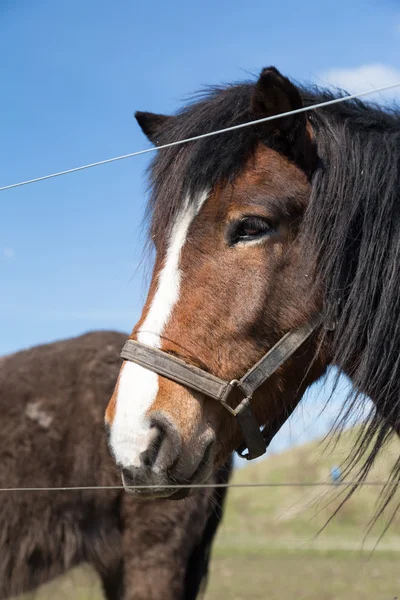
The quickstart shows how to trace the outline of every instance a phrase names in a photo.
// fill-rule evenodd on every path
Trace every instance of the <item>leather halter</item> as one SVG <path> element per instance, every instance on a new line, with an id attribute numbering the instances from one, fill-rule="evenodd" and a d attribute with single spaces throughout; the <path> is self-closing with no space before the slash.
<path id="1" fill-rule="evenodd" d="M 320 312 L 313 315 L 307 323 L 291 330 L 282 337 L 240 380 L 235 379 L 229 382 L 219 378 L 168 353 L 133 340 L 127 340 L 121 352 L 121 358 L 133 362 L 162 376 L 203 394 L 208 397 L 216 400 L 237 419 L 245 442 L 237 450 L 240 456 L 249 460 L 256 458 L 265 453 L 270 442 L 279 429 L 281 424 L 274 423 L 261 431 L 252 411 L 250 402 L 254 393 L 282 364 L 286 362 L 323 322 L 324 314 Z M 227 403 L 233 389 L 239 390 L 243 396 L 242 401 L 234 409 Z"/>

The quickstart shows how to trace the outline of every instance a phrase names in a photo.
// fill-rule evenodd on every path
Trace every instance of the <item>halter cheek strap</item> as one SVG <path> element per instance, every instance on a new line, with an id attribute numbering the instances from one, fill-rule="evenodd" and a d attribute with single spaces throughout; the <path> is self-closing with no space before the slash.
<path id="1" fill-rule="evenodd" d="M 121 352 L 121 358 L 135 363 L 158 374 L 218 401 L 237 419 L 245 442 L 237 450 L 240 455 L 248 461 L 264 454 L 270 442 L 279 429 L 281 424 L 276 423 L 265 427 L 262 432 L 258 423 L 254 416 L 250 402 L 255 392 L 280 366 L 286 362 L 323 322 L 323 313 L 315 313 L 307 323 L 286 333 L 240 380 L 235 379 L 230 382 L 219 378 L 207 372 L 161 350 L 153 348 L 133 340 L 127 340 Z M 239 390 L 244 398 L 234 409 L 229 405 L 228 400 L 232 392 L 235 388 Z"/>

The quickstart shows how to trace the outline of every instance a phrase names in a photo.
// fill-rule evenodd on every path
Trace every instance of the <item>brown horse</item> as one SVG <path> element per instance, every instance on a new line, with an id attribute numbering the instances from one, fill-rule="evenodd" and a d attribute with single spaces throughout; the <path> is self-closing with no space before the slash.
<path id="1" fill-rule="evenodd" d="M 150 231 L 156 253 L 154 272 L 144 310 L 124 351 L 125 361 L 106 412 L 110 446 L 127 487 L 147 483 L 157 486 L 147 496 L 173 496 L 171 484 L 204 481 L 214 468 L 245 440 L 251 457 L 263 453 L 266 445 L 257 427 L 265 424 L 267 441 L 294 409 L 306 389 L 333 364 L 350 377 L 354 385 L 349 408 L 370 395 L 376 407 L 358 442 L 354 457 L 369 449 L 360 476 L 365 476 L 379 448 L 400 424 L 400 307 L 398 287 L 400 260 L 400 113 L 353 100 L 306 112 L 302 108 L 336 98 L 329 92 L 298 87 L 272 67 L 263 70 L 257 82 L 212 89 L 173 117 L 137 112 L 137 121 L 148 138 L 157 146 L 259 119 L 263 122 L 158 151 L 151 170 Z M 295 114 L 270 118 L 301 109 Z"/>
<path id="2" fill-rule="evenodd" d="M 109 490 L 0 492 L 0 599 L 26 592 L 84 562 L 91 564 L 100 576 L 107 600 L 194 600 L 206 580 L 211 544 L 222 516 L 225 488 L 206 488 L 179 502 L 157 502 L 139 503 L 120 489 Z M 120 480 L 108 451 L 103 425 L 103 415 L 120 367 L 119 350 L 126 336 L 115 332 L 94 332 L 77 338 L 38 347 L 2 358 L 0 364 L 1 435 L 0 440 L 0 487 L 119 486 Z M 225 483 L 230 473 L 229 461 L 224 467 L 214 472 L 209 482 Z"/>

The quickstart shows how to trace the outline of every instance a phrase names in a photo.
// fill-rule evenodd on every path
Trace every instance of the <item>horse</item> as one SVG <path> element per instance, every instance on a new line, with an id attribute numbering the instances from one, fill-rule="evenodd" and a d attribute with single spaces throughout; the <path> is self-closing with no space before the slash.
<path id="1" fill-rule="evenodd" d="M 126 334 L 110 331 L 96 331 L 74 338 L 32 348 L 2 358 L 0 365 L 0 398 L 2 432 L 0 438 L 0 488 L 29 488 L 25 491 L 0 491 L 0 600 L 27 592 L 81 564 L 88 563 L 98 572 L 107 600 L 194 600 L 206 584 L 211 547 L 223 513 L 226 489 L 215 487 L 194 490 L 190 496 L 178 502 L 138 502 L 123 491 L 117 469 L 109 454 L 103 424 L 103 414 L 120 368 L 119 350 Z M 224 466 L 214 470 L 208 483 L 226 483 L 232 467 L 228 460 Z M 73 486 L 76 490 L 46 490 Z M 41 492 L 28 489 L 44 488 Z"/>
<path id="2" fill-rule="evenodd" d="M 338 423 L 369 396 L 374 406 L 360 433 L 351 460 L 359 460 L 359 482 L 366 476 L 377 454 L 400 425 L 400 307 L 397 276 L 400 264 L 400 111 L 346 98 L 344 93 L 295 84 L 273 67 L 266 67 L 254 81 L 207 89 L 174 116 L 136 112 L 137 122 L 151 143 L 160 147 L 150 168 L 149 238 L 154 254 L 154 270 L 142 314 L 122 352 L 124 360 L 105 414 L 110 447 L 127 489 L 136 497 L 174 498 L 174 484 L 205 481 L 212 469 L 237 448 L 248 459 L 261 455 L 276 431 L 296 407 L 307 388 L 333 365 L 351 379 L 353 386 Z M 145 492 L 134 487 L 142 483 L 156 486 Z M 162 147 L 186 138 L 196 138 L 184 144 Z M 200 138 L 196 137 L 232 127 L 225 132 Z M 400 469 L 399 460 L 392 473 L 397 479 Z M 328 103 L 314 111 L 311 105 Z"/>

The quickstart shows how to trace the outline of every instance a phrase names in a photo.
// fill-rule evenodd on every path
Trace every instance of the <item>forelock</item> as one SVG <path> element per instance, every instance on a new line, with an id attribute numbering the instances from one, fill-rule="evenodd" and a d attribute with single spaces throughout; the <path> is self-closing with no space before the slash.
<path id="1" fill-rule="evenodd" d="M 150 197 L 147 214 L 149 218 L 152 238 L 162 242 L 169 233 L 178 213 L 182 208 L 187 199 L 195 201 L 196 197 L 205 190 L 210 190 L 219 182 L 234 180 L 256 145 L 258 137 L 254 127 L 247 127 L 235 131 L 229 132 L 165 149 L 159 152 L 149 168 L 150 182 Z M 158 138 L 160 145 L 174 141 L 188 138 L 247 122 L 251 120 L 250 101 L 253 84 L 244 83 L 223 88 L 212 88 L 198 95 L 196 101 L 183 108 L 174 118 L 170 119 Z"/>

